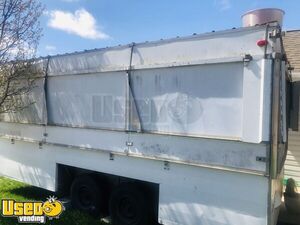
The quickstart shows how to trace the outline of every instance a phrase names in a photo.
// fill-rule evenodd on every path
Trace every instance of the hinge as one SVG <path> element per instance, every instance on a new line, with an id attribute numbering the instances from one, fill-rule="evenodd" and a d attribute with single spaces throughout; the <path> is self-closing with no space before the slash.
<path id="1" fill-rule="evenodd" d="M 127 156 L 128 156 L 130 152 L 129 149 L 125 149 L 124 152 Z"/>
<path id="2" fill-rule="evenodd" d="M 254 59 L 253 58 L 250 54 L 245 54 L 244 58 L 243 59 L 244 65 L 247 66 L 248 66 L 249 62 Z"/>
<path id="3" fill-rule="evenodd" d="M 261 162 L 266 162 L 267 160 L 267 158 L 265 157 L 257 156 L 256 159 L 256 161 Z"/>
<path id="4" fill-rule="evenodd" d="M 112 162 L 114 159 L 114 154 L 112 153 L 109 154 L 109 158 Z"/>
<path id="5" fill-rule="evenodd" d="M 273 59 L 273 57 L 272 53 L 267 54 L 265 55 L 265 59 Z"/>
<path id="6" fill-rule="evenodd" d="M 276 39 L 282 37 L 282 32 L 280 30 L 277 29 L 273 30 L 273 31 L 269 33 L 269 38 Z"/>
<path id="7" fill-rule="evenodd" d="M 164 170 L 170 170 L 170 163 L 168 161 L 164 161 Z"/>
<path id="8" fill-rule="evenodd" d="M 273 54 L 272 52 L 272 57 L 273 59 L 277 59 L 282 60 L 284 58 L 284 54 L 278 52 L 274 52 Z"/>

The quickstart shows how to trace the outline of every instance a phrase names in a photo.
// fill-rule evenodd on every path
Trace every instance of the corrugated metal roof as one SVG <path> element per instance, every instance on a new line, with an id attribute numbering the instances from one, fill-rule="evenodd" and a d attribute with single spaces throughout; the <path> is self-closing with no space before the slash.
<path id="1" fill-rule="evenodd" d="M 292 67 L 294 67 L 294 71 L 293 72 L 299 73 L 300 71 L 300 30 L 293 30 L 291 31 L 287 31 L 283 39 L 284 43 L 284 47 L 287 54 L 288 59 L 291 64 Z"/>

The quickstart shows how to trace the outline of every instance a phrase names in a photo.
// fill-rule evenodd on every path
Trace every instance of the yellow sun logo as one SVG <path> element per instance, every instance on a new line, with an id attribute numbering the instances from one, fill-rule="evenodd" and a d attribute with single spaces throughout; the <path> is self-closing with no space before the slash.
<path id="1" fill-rule="evenodd" d="M 50 197 L 45 203 L 44 201 L 43 208 L 42 206 L 44 214 L 51 219 L 52 218 L 58 217 L 63 211 L 64 209 L 63 204 L 55 198 L 54 197 Z"/>

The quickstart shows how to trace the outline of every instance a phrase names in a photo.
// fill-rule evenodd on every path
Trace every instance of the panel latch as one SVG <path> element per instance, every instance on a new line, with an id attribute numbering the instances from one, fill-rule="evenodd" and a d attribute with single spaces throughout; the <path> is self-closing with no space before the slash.
<path id="1" fill-rule="evenodd" d="M 256 159 L 256 161 L 261 162 L 266 162 L 267 160 L 267 158 L 265 157 L 257 156 Z"/>
<path id="2" fill-rule="evenodd" d="M 245 54 L 244 59 L 243 57 L 244 66 L 248 66 L 249 62 L 254 59 L 253 58 L 250 54 Z"/>

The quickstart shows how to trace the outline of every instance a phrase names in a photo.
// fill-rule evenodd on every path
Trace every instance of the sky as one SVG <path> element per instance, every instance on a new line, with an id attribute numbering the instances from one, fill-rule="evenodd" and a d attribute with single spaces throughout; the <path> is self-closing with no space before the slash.
<path id="1" fill-rule="evenodd" d="M 258 8 L 273 7 L 279 8 L 285 11 L 284 23 L 283 26 L 284 30 L 300 29 L 300 0 L 40 0 L 45 6 L 45 10 L 41 18 L 41 23 L 43 30 L 43 36 L 41 39 L 37 54 L 41 56 L 60 54 L 67 53 L 89 49 L 100 48 L 135 42 L 140 42 L 171 38 L 178 36 L 186 36 L 196 33 L 201 33 L 228 29 L 241 26 L 241 15 L 247 11 Z"/>

